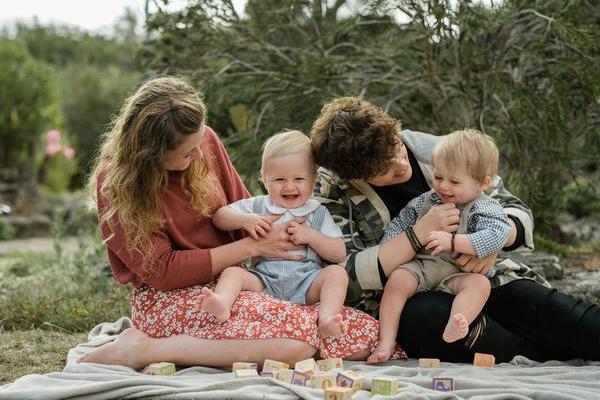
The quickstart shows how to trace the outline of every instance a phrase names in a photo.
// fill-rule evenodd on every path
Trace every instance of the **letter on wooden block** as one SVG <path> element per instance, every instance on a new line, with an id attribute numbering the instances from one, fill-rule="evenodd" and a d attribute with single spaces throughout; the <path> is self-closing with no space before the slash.
<path id="1" fill-rule="evenodd" d="M 281 369 L 288 369 L 289 365 L 283 362 L 275 361 L 276 360 L 265 359 L 262 370 L 265 371 L 270 371 L 277 372 Z"/>
<path id="2" fill-rule="evenodd" d="M 490 354 L 480 353 L 475 353 L 474 358 L 473 364 L 474 366 L 483 367 L 493 367 L 495 363 L 495 358 L 494 356 Z"/>
<path id="3" fill-rule="evenodd" d="M 146 370 L 148 374 L 153 375 L 171 375 L 175 373 L 176 372 L 175 365 L 175 364 L 168 362 L 162 362 L 158 363 L 154 363 L 149 365 Z"/>
<path id="4" fill-rule="evenodd" d="M 440 368 L 440 360 L 435 358 L 420 358 L 419 361 L 419 367 L 422 368 Z"/>
<path id="5" fill-rule="evenodd" d="M 239 369 L 233 372 L 234 377 L 237 378 L 259 377 L 257 370 L 255 369 Z"/>
<path id="6" fill-rule="evenodd" d="M 392 377 L 374 377 L 371 382 L 371 395 L 379 394 L 382 395 L 393 395 L 397 393 L 398 387 L 396 379 Z"/>
<path id="7" fill-rule="evenodd" d="M 454 389 L 454 382 L 452 378 L 433 378 L 432 383 L 432 389 L 436 391 L 442 391 L 446 392 L 453 391 Z"/>
<path id="8" fill-rule="evenodd" d="M 324 400 L 351 400 L 353 392 L 351 388 L 343 387 L 334 387 L 336 386 L 325 389 L 324 396 Z"/>
<path id="9" fill-rule="evenodd" d="M 234 362 L 232 366 L 232 371 L 235 371 L 239 369 L 253 369 L 257 370 L 258 369 L 258 365 L 257 363 L 247 362 Z"/>

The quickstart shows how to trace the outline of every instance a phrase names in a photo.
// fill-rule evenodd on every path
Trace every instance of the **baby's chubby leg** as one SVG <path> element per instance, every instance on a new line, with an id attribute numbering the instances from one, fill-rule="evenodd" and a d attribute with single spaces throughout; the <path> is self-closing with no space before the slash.
<path id="1" fill-rule="evenodd" d="M 199 304 L 198 308 L 203 311 L 208 312 L 220 320 L 225 320 L 229 319 L 232 306 L 240 292 L 243 290 L 247 290 L 259 292 L 263 290 L 264 286 L 261 280 L 255 275 L 240 267 L 228 267 L 223 271 L 217 284 L 213 291 L 206 287 L 202 288 L 201 294 L 198 297 Z"/>
<path id="2" fill-rule="evenodd" d="M 336 336 L 345 333 L 345 328 L 342 316 L 340 312 L 344 302 L 348 285 L 348 277 L 344 268 L 337 265 L 330 265 L 322 269 L 308 289 L 306 295 L 306 304 L 313 304 L 320 301 L 318 324 L 319 332 L 322 337 Z"/>
<path id="3" fill-rule="evenodd" d="M 384 289 L 379 311 L 379 322 L 380 340 L 378 345 L 367 359 L 367 363 L 373 364 L 389 360 L 395 349 L 400 317 L 404 306 L 407 300 L 414 295 L 418 286 L 418 281 L 412 273 L 405 269 L 400 268 L 393 271 L 390 275 Z"/>
<path id="4" fill-rule="evenodd" d="M 483 308 L 490 294 L 491 288 L 490 281 L 485 275 L 473 273 L 462 275 L 453 278 L 447 285 L 451 292 L 455 294 L 450 316 L 443 334 L 444 341 L 451 343 L 463 338 L 467 335 L 470 323 L 476 318 Z"/>

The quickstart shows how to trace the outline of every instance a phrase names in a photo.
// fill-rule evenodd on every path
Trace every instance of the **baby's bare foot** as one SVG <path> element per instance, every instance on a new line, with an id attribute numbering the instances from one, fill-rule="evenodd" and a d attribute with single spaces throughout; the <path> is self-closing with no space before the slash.
<path id="1" fill-rule="evenodd" d="M 319 333 L 322 338 L 326 338 L 330 336 L 338 336 L 344 334 L 346 329 L 341 314 L 334 314 L 336 315 L 324 316 L 319 316 L 318 325 Z"/>
<path id="2" fill-rule="evenodd" d="M 367 364 L 376 364 L 382 362 L 388 361 L 394 352 L 396 346 L 395 342 L 386 343 L 380 342 L 367 359 Z"/>
<path id="3" fill-rule="evenodd" d="M 216 318 L 223 321 L 230 319 L 230 311 L 222 300 L 221 296 L 215 293 L 211 290 L 205 287 L 201 289 L 201 293 L 198 297 L 200 304 L 200 309 L 211 314 Z"/>
<path id="4" fill-rule="evenodd" d="M 145 366 L 148 362 L 142 358 L 147 352 L 147 343 L 150 339 L 142 332 L 133 328 L 129 328 L 121 333 L 114 342 L 106 344 L 78 359 L 76 363 L 94 363 L 112 365 L 121 365 L 130 367 L 134 369 L 139 369 Z"/>
<path id="5" fill-rule="evenodd" d="M 463 338 L 467 335 L 469 326 L 468 322 L 464 315 L 459 312 L 451 317 L 447 324 L 443 334 L 443 338 L 445 342 L 451 343 Z"/>

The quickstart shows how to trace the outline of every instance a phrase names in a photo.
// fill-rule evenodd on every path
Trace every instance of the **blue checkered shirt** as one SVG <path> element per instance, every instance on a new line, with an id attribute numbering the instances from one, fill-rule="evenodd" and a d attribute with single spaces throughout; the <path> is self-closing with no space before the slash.
<path id="1" fill-rule="evenodd" d="M 466 233 L 479 259 L 488 255 L 499 252 L 506 243 L 510 232 L 510 227 L 506 213 L 497 201 L 484 195 L 475 201 L 469 213 L 466 217 L 467 226 Z M 385 243 L 415 224 L 418 220 L 426 198 L 427 192 L 410 201 L 391 222 L 389 226 L 385 231 L 381 244 Z M 430 206 L 442 204 L 441 199 L 432 190 L 430 198 Z M 457 206 L 462 211 L 463 206 Z"/>

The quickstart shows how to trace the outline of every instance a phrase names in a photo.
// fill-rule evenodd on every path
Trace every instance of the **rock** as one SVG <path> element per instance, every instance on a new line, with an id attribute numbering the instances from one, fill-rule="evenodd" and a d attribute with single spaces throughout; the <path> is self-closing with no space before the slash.
<path id="1" fill-rule="evenodd" d="M 52 222 L 50 218 L 44 214 L 22 215 L 12 214 L 14 215 L 7 215 L 3 216 L 4 220 L 9 224 L 15 228 L 15 237 L 19 238 L 28 237 L 36 237 L 49 236 L 51 228 Z"/>
<path id="2" fill-rule="evenodd" d="M 511 254 L 509 257 L 515 261 L 520 261 L 531 267 L 534 271 L 548 279 L 560 279 L 563 275 L 564 269 L 561 263 L 559 256 L 538 252 L 535 252 L 527 254 Z"/>
<path id="3" fill-rule="evenodd" d="M 591 241 L 600 241 L 600 219 L 592 216 L 576 219 L 572 217 L 562 216 L 562 220 L 559 226 L 561 236 L 569 240 L 570 243 L 576 244 Z"/>
<path id="4" fill-rule="evenodd" d="M 566 275 L 563 279 L 550 281 L 553 287 L 564 293 L 569 294 L 577 298 L 582 299 L 595 304 L 600 305 L 600 269 L 594 269 L 592 270 L 580 270 Z"/>

